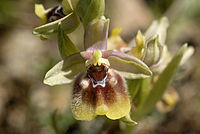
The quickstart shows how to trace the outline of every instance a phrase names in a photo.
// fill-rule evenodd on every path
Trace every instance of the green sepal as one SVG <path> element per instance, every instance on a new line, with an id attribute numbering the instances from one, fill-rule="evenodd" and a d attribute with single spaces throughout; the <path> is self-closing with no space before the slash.
<path id="1" fill-rule="evenodd" d="M 129 73 L 133 73 L 133 75 L 137 74 L 141 76 L 148 75 L 146 76 L 151 76 L 152 74 L 152 73 L 148 67 L 142 62 L 140 60 L 136 60 L 134 61 L 133 59 L 129 60 L 125 60 L 121 58 L 112 56 L 113 57 L 109 56 L 111 57 L 108 57 L 108 59 L 111 65 L 111 68 L 115 69 L 123 73 L 123 76 L 128 79 L 130 77 L 126 77 L 126 72 Z M 135 78 L 133 77 L 132 77 L 133 79 Z"/>
<path id="2" fill-rule="evenodd" d="M 33 34 L 43 38 L 47 38 L 45 39 L 51 38 L 55 36 L 56 36 L 56 35 L 58 31 L 58 24 L 61 23 L 62 27 L 62 28 L 67 34 L 72 32 L 78 27 L 80 23 L 78 18 L 76 14 L 72 12 L 73 13 L 71 13 L 60 19 L 50 23 L 45 24 L 35 28 L 33 31 Z"/>
<path id="3" fill-rule="evenodd" d="M 169 85 L 172 80 L 173 76 L 175 73 L 178 67 L 187 48 L 187 44 L 185 44 L 178 52 L 173 58 L 170 63 L 169 63 L 165 69 L 161 74 L 151 90 L 149 94 L 142 104 L 137 108 L 135 113 L 132 115 L 133 119 L 138 120 L 144 115 L 148 113 L 153 109 L 155 105 L 161 98 L 163 94 Z"/>
<path id="4" fill-rule="evenodd" d="M 76 47 L 70 39 L 62 28 L 62 26 L 63 25 L 59 24 L 58 29 L 58 45 L 61 57 L 64 58 L 72 54 L 80 52 L 79 51 L 77 47 Z"/>
<path id="5" fill-rule="evenodd" d="M 63 60 L 58 63 L 46 73 L 45 77 L 43 82 L 48 85 L 52 86 L 57 85 L 68 84 L 72 83 L 76 76 L 78 74 L 83 71 L 85 71 L 85 61 L 80 54 L 81 53 L 78 53 L 71 55 L 67 57 Z"/>
<path id="6" fill-rule="evenodd" d="M 78 4 L 77 5 L 77 14 L 78 14 L 80 18 L 83 23 L 83 24 L 86 29 L 87 24 L 92 21 L 92 20 L 100 17 L 104 15 L 105 5 L 105 1 L 103 0 L 79 0 Z"/>

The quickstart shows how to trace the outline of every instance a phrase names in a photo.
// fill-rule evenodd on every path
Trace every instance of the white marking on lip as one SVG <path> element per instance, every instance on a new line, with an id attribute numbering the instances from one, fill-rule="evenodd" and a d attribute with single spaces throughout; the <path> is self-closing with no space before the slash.
<path id="1" fill-rule="evenodd" d="M 89 76 L 92 82 L 92 84 L 93 88 L 97 88 L 95 87 L 100 86 L 105 87 L 106 85 L 106 83 L 107 75 L 100 81 L 96 81 L 92 78 Z"/>
<path id="2" fill-rule="evenodd" d="M 114 87 L 117 83 L 117 81 L 115 77 L 114 76 L 110 79 L 109 84 L 112 86 L 110 87 Z"/>
<path id="3" fill-rule="evenodd" d="M 89 84 L 89 81 L 84 79 L 80 82 L 80 86 L 84 89 L 88 88 Z"/>

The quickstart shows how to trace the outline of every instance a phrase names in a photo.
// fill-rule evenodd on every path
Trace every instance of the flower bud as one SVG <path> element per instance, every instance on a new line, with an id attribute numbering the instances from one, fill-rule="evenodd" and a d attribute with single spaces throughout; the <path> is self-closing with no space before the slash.
<path id="1" fill-rule="evenodd" d="M 159 42 L 163 45 L 165 42 L 167 34 L 167 30 L 169 25 L 169 21 L 168 21 L 167 17 L 163 17 L 159 20 L 155 20 L 147 30 L 144 35 L 145 35 L 146 39 L 149 39 L 154 36 L 156 35 L 160 36 L 157 38 L 159 38 Z"/>
<path id="2" fill-rule="evenodd" d="M 104 15 L 105 5 L 105 1 L 103 0 L 79 0 L 78 4 L 77 5 L 77 13 L 83 23 L 83 24 L 86 29 L 87 24 L 91 22 L 94 18 L 95 19 L 99 18 Z"/>
<path id="3" fill-rule="evenodd" d="M 144 62 L 145 63 L 149 66 L 151 66 L 159 62 L 160 56 L 162 55 L 161 53 L 163 48 L 160 44 L 158 40 L 158 36 L 155 36 L 148 41 L 147 42 L 146 47 L 144 49 L 143 56 L 142 54 L 142 59 Z"/>
<path id="4" fill-rule="evenodd" d="M 109 23 L 110 22 L 108 18 L 107 20 L 104 16 L 100 16 L 102 17 L 98 19 L 95 19 L 87 25 L 86 30 L 85 28 L 84 39 L 84 45 L 85 49 L 103 49 L 105 50 L 107 46 L 107 39 L 108 35 Z M 92 46 L 93 46 L 93 48 L 89 48 Z"/>

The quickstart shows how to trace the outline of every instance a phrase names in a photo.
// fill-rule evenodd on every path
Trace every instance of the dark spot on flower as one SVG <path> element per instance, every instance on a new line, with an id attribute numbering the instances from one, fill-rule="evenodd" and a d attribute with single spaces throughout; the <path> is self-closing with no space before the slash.
<path id="1" fill-rule="evenodd" d="M 55 7 L 50 9 L 47 14 L 47 22 L 49 23 L 55 21 L 64 17 L 65 16 L 67 16 L 63 13 L 63 9 L 62 6 L 57 6 Z"/>
<path id="2" fill-rule="evenodd" d="M 95 87 L 99 85 L 103 87 L 105 87 L 105 83 L 107 78 L 108 70 L 108 68 L 104 65 L 103 64 L 99 66 L 98 65 L 96 66 L 93 65 L 88 68 L 87 73 L 88 76 L 92 82 L 94 88 Z"/>

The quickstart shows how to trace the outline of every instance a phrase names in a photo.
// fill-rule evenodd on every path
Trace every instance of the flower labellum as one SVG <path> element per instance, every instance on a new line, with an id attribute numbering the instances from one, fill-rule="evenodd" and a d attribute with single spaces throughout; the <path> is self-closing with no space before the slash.
<path id="1" fill-rule="evenodd" d="M 78 120 L 92 120 L 97 115 L 106 115 L 108 118 L 113 119 L 118 119 L 123 117 L 127 115 L 130 111 L 130 102 L 126 87 L 125 81 L 121 75 L 116 71 L 112 69 L 109 68 L 109 61 L 106 59 L 102 58 L 102 55 L 100 50 L 96 49 L 97 50 L 94 50 L 92 59 L 86 61 L 86 65 L 87 71 L 78 75 L 74 83 L 74 88 L 72 106 L 72 111 L 74 115 L 74 117 Z"/>

